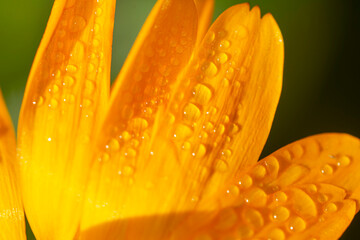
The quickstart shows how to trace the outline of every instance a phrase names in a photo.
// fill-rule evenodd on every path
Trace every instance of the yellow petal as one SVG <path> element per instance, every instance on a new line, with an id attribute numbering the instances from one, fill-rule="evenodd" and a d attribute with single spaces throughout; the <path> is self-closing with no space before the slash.
<path id="1" fill-rule="evenodd" d="M 36 237 L 40 239 L 71 239 L 77 230 L 82 206 L 84 190 L 91 158 L 90 141 L 104 112 L 109 93 L 111 49 L 115 1 L 83 0 L 57 0 L 54 4 L 50 19 L 36 56 L 29 76 L 20 116 L 18 131 L 19 160 L 21 164 L 22 188 L 26 213 Z"/>
<path id="2" fill-rule="evenodd" d="M 267 15 L 261 22 L 258 8 L 249 13 L 249 5 L 240 5 L 226 11 L 214 24 L 186 72 L 178 72 L 176 86 L 177 91 L 172 91 L 172 99 L 154 116 L 139 115 L 135 113 L 138 99 L 143 101 L 141 94 L 129 99 L 129 107 L 118 107 L 131 118 L 125 122 L 112 107 L 104 126 L 110 126 L 105 131 L 106 138 L 99 140 L 100 152 L 93 173 L 82 227 L 85 238 L 97 238 L 104 235 L 108 238 L 123 236 L 132 239 L 139 239 L 150 236 L 154 239 L 169 236 L 174 228 L 186 218 L 188 212 L 196 208 L 204 187 L 213 173 L 218 159 L 217 153 L 230 157 L 233 151 L 235 156 L 249 155 L 249 159 L 245 157 L 243 163 L 256 161 L 268 134 L 280 92 L 283 60 L 283 47 L 280 33 L 273 19 Z M 244 130 L 237 129 L 237 106 L 241 103 L 245 104 L 244 113 L 249 118 L 239 117 Z M 112 99 L 128 99 L 125 91 L 121 94 L 116 87 L 111 94 L 119 94 Z M 228 78 L 228 85 L 222 86 L 223 78 Z M 156 91 L 150 91 L 153 96 L 160 96 Z M 233 142 L 226 139 L 232 133 Z M 248 68 L 244 73 L 242 64 Z M 233 166 L 240 165 L 234 161 Z M 241 150 L 236 149 L 240 144 Z"/>
<path id="3" fill-rule="evenodd" d="M 16 161 L 16 157 L 15 153 L 16 149 L 15 142 L 15 136 L 12 124 L 3 99 L 1 91 L 0 92 L 0 190 L 1 194 L 0 201 L 0 239 L 5 240 L 15 240 L 26 239 L 24 214 L 19 189 L 19 184 L 18 173 L 19 167 Z"/>
<path id="4" fill-rule="evenodd" d="M 120 132 L 124 130 L 133 119 L 141 118 L 147 121 L 151 126 L 158 107 L 169 100 L 169 92 L 180 71 L 187 65 L 192 53 L 196 41 L 197 27 L 197 12 L 193 0 L 178 1 L 174 0 L 159 0 L 156 4 L 151 12 L 138 36 L 122 69 L 112 89 L 110 109 L 109 109 L 105 125 L 119 125 L 120 121 L 126 126 L 118 126 Z"/>
<path id="5" fill-rule="evenodd" d="M 360 139 L 344 134 L 322 134 L 303 139 L 291 144 L 279 150 L 262 160 L 254 166 L 240 172 L 237 178 L 226 185 L 221 196 L 218 200 L 219 208 L 216 214 L 209 214 L 202 219 L 205 224 L 196 226 L 188 224 L 188 229 L 194 228 L 193 233 L 183 238 L 189 239 L 207 236 L 211 239 L 246 238 L 258 238 L 271 237 L 271 239 L 338 239 L 350 223 L 356 212 L 356 202 L 359 198 L 355 199 L 353 193 L 359 190 L 360 150 Z M 231 217 L 228 212 L 232 212 Z"/>
<path id="6" fill-rule="evenodd" d="M 258 159 L 269 133 L 281 91 L 284 51 L 281 33 L 273 17 L 267 13 L 261 20 L 259 8 L 255 7 L 250 12 L 248 4 L 241 4 L 226 10 L 216 21 L 210 29 L 193 60 L 193 64 L 179 81 L 179 85 L 169 105 L 168 118 L 173 119 L 174 124 L 169 124 L 165 121 L 160 124 L 160 133 L 173 136 L 168 141 L 173 142 L 183 168 L 192 170 L 188 174 L 195 182 L 199 182 L 196 195 L 200 198 L 210 197 L 243 166 L 255 163 Z M 169 134 L 163 129 L 172 129 Z"/>
<path id="7" fill-rule="evenodd" d="M 143 161 L 139 153 L 143 142 L 149 142 L 148 137 L 152 129 L 158 107 L 168 102 L 170 91 L 179 74 L 189 62 L 196 42 L 198 13 L 193 0 L 178 1 L 174 0 L 167 1 L 159 0 L 153 9 L 143 27 L 117 79 L 111 94 L 111 101 L 108 113 L 104 123 L 103 133 L 99 138 L 97 144 L 99 154 L 96 158 L 92 177 L 89 186 L 88 200 L 85 209 L 81 228 L 83 229 L 121 217 L 132 217 L 142 214 L 155 213 L 155 205 L 151 209 L 144 209 L 145 205 L 134 208 L 128 207 L 124 210 L 125 201 L 133 201 L 130 205 L 135 206 L 137 202 L 142 201 L 134 189 L 134 194 L 129 189 L 135 171 L 136 161 Z M 104 230 L 96 233 L 100 235 L 91 234 L 84 238 L 108 238 L 121 236 L 125 233 L 118 233 L 122 228 L 115 225 L 112 231 Z M 133 194 L 133 197 L 126 197 Z"/>

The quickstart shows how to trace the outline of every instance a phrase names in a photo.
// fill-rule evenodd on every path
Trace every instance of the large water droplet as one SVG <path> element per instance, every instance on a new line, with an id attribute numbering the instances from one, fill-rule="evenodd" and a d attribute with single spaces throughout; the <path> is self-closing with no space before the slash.
<path id="1" fill-rule="evenodd" d="M 189 138 L 193 133 L 192 129 L 188 126 L 184 124 L 177 124 L 175 127 L 173 135 L 176 139 L 181 140 L 185 140 Z"/>
<path id="2" fill-rule="evenodd" d="M 193 97 L 195 102 L 203 105 L 208 104 L 212 96 L 212 93 L 210 89 L 206 86 L 202 84 L 197 84 L 194 88 L 193 93 Z"/>
<path id="3" fill-rule="evenodd" d="M 339 157 L 337 162 L 337 166 L 341 167 L 345 167 L 349 165 L 351 162 L 350 158 L 347 156 L 343 155 Z"/>
<path id="4" fill-rule="evenodd" d="M 228 59 L 228 55 L 225 53 L 219 53 L 216 57 L 216 61 L 221 64 L 225 63 L 225 61 L 226 63 Z"/>
<path id="5" fill-rule="evenodd" d="M 322 170 L 320 170 L 323 175 L 331 175 L 333 173 L 333 169 L 330 165 L 326 164 L 320 169 Z"/>
<path id="6" fill-rule="evenodd" d="M 252 185 L 253 181 L 251 177 L 249 175 L 245 174 L 246 175 L 242 175 L 239 180 L 238 183 L 240 186 L 240 187 L 244 188 L 248 188 Z"/>
<path id="7" fill-rule="evenodd" d="M 271 217 L 273 221 L 279 221 L 279 222 L 287 220 L 289 218 L 290 214 L 289 210 L 286 207 L 280 206 L 276 207 L 272 210 L 272 212 Z"/>
<path id="8" fill-rule="evenodd" d="M 267 200 L 267 196 L 265 192 L 262 189 L 258 188 L 250 188 L 244 195 L 244 199 L 246 203 L 252 206 L 257 207 L 262 207 L 266 205 Z"/>
<path id="9" fill-rule="evenodd" d="M 189 104 L 186 104 L 183 110 L 183 115 L 184 119 L 191 121 L 197 121 L 199 118 L 201 114 L 201 113 L 198 107 L 195 105 L 191 103 L 187 103 Z"/>
<path id="10" fill-rule="evenodd" d="M 300 232 L 304 230 L 305 230 L 306 226 L 306 222 L 301 218 L 296 216 L 297 217 L 293 217 L 289 220 L 288 227 L 291 232 Z"/>
<path id="11" fill-rule="evenodd" d="M 218 70 L 216 66 L 213 62 L 206 62 L 202 67 L 202 71 L 204 72 L 205 76 L 209 77 L 213 77 L 217 74 Z"/>

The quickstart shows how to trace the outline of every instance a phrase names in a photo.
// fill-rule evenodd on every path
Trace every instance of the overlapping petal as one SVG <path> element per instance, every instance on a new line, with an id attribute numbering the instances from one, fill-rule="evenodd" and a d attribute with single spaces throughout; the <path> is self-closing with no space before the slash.
<path id="1" fill-rule="evenodd" d="M 236 169 L 247 162 L 256 162 L 267 137 L 280 93 L 283 62 L 283 46 L 280 32 L 274 20 L 268 15 L 261 21 L 259 9 L 249 10 L 249 5 L 243 4 L 227 10 L 211 27 L 204 40 L 194 52 L 190 64 L 178 68 L 175 77 L 168 75 L 174 84 L 169 90 L 156 86 L 153 77 L 159 75 L 163 61 L 161 57 L 155 56 L 156 63 L 145 57 L 147 45 L 135 45 L 133 52 L 138 57 L 142 67 L 149 65 L 141 74 L 137 75 L 141 69 L 135 62 L 135 56 L 130 53 L 130 58 L 121 73 L 113 92 L 111 107 L 104 124 L 104 137 L 99 140 L 99 154 L 92 175 L 82 228 L 86 237 L 96 238 L 105 234 L 108 239 L 121 236 L 127 239 L 137 238 L 159 239 L 171 236 L 171 231 L 185 218 L 190 211 L 196 209 L 205 189 L 216 192 L 222 182 L 234 175 Z M 176 6 L 175 2 L 168 1 L 166 7 L 155 6 L 149 20 L 140 34 L 140 40 L 145 36 L 157 36 L 158 32 L 172 32 L 168 22 L 176 21 L 178 16 L 174 13 L 163 25 L 154 23 L 156 19 L 167 15 L 158 9 L 169 11 Z M 147 32 L 151 24 L 159 27 L 151 34 Z M 213 210 L 214 207 L 199 209 L 203 211 Z M 163 98 L 162 91 L 172 95 Z M 168 74 L 177 69 L 172 66 Z M 138 81 L 134 80 L 135 75 L 139 77 Z M 139 225 L 143 231 L 138 231 Z M 238 161 L 231 161 L 232 157 Z"/>
<path id="2" fill-rule="evenodd" d="M 228 183 L 223 189 L 222 194 L 218 197 L 219 212 L 208 215 L 203 221 L 204 225 L 198 222 L 194 224 L 190 217 L 181 232 L 183 239 L 253 239 L 266 237 L 272 239 L 338 239 L 345 230 L 358 210 L 356 203 L 360 199 L 354 195 L 359 189 L 360 151 L 360 139 L 344 134 L 322 134 L 306 138 L 288 145 L 265 158 L 255 165 L 239 172 L 237 177 Z M 188 234 L 191 228 L 195 229 L 192 233 Z"/>
<path id="3" fill-rule="evenodd" d="M 20 193 L 18 177 L 19 177 L 19 167 L 16 161 L 16 157 L 15 153 L 16 149 L 15 142 L 15 136 L 12 124 L 3 99 L 1 91 L 0 92 L 0 195 L 0 239 L 3 240 L 19 240 L 26 239 L 25 234 L 25 220 Z"/>
<path id="4" fill-rule="evenodd" d="M 115 0 L 56 0 L 48 25 L 31 70 L 20 117 L 18 132 L 22 190 L 26 212 L 35 235 L 40 239 L 190 239 L 198 240 L 258 238 L 283 239 L 328 239 L 340 236 L 358 210 L 357 204 L 360 200 L 359 180 L 360 156 L 360 140 L 345 134 L 325 134 L 311 137 L 288 145 L 256 164 L 269 133 L 281 91 L 284 54 L 281 32 L 272 16 L 268 14 L 261 18 L 259 7 L 251 9 L 248 4 L 237 5 L 224 12 L 209 29 L 214 0 L 159 0 L 144 25 L 117 79 L 108 102 L 112 34 Z M 9 119 L 0 101 L 0 171 L 4 177 L 0 186 L 10 198 L 5 201 L 0 198 L 0 220 L 9 226 L 9 232 L 3 233 L 16 239 L 24 238 L 24 225 L 21 204 L 17 191 L 16 165 L 11 163 L 11 150 L 15 146 Z"/>
<path id="5" fill-rule="evenodd" d="M 35 58 L 28 81 L 19 120 L 18 135 L 19 158 L 21 165 L 21 181 L 25 207 L 28 219 L 36 237 L 40 239 L 71 239 L 77 231 L 79 219 L 82 211 L 83 193 L 85 188 L 91 161 L 91 146 L 97 127 L 103 115 L 109 94 L 111 50 L 115 0 L 56 0 L 43 38 Z"/>

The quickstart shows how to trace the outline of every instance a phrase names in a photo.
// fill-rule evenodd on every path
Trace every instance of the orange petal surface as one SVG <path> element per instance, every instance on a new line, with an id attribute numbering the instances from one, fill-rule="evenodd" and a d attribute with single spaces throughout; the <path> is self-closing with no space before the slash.
<path id="1" fill-rule="evenodd" d="M 128 207 L 124 210 L 125 201 L 129 201 L 130 188 L 138 189 L 130 184 L 138 161 L 143 161 L 139 153 L 143 141 L 148 142 L 158 108 L 165 105 L 168 101 L 172 87 L 178 76 L 189 62 L 196 43 L 198 14 L 193 0 L 178 1 L 174 0 L 166 1 L 160 0 L 155 5 L 143 27 L 119 75 L 112 90 L 110 106 L 106 116 L 102 131 L 97 143 L 97 149 L 99 153 L 95 158 L 95 164 L 89 186 L 89 193 L 82 223 L 82 229 L 86 229 L 92 226 L 123 217 L 135 217 L 139 215 L 147 215 L 156 211 L 155 205 L 150 208 L 144 206 Z M 125 235 L 118 230 L 109 235 L 110 231 L 104 226 L 104 230 L 86 237 L 93 238 L 105 237 L 109 239 Z M 139 195 L 132 205 L 142 201 Z M 114 225 L 111 229 L 121 229 L 121 226 Z"/>
<path id="2" fill-rule="evenodd" d="M 338 239 L 348 226 L 357 211 L 356 202 L 360 200 L 353 195 L 359 190 L 360 150 L 360 139 L 344 134 L 321 134 L 295 142 L 277 151 L 253 166 L 239 172 L 237 177 L 224 188 L 221 196 L 218 200 L 218 213 L 209 215 L 202 220 L 207 224 L 195 226 L 190 224 L 184 225 L 189 229 L 195 229 L 193 233 L 183 238 L 185 239 L 254 239 L 258 238 L 283 239 Z"/>
<path id="3" fill-rule="evenodd" d="M 211 27 L 194 57 L 191 66 L 180 80 L 167 109 L 165 117 L 160 117 L 158 136 L 165 136 L 172 145 L 180 162 L 180 167 L 186 174 L 186 178 L 197 184 L 191 197 L 197 199 L 211 197 L 228 179 L 232 179 L 237 171 L 242 167 L 256 162 L 261 152 L 269 133 L 281 91 L 284 51 L 281 33 L 274 19 L 268 14 L 261 19 L 259 8 L 255 7 L 250 11 L 248 4 L 241 4 L 226 10 Z M 207 211 L 207 207 L 201 210 Z"/>
<path id="4" fill-rule="evenodd" d="M 28 81 L 19 120 L 18 135 L 19 160 L 21 164 L 22 189 L 27 217 L 36 237 L 40 239 L 71 239 L 77 230 L 82 208 L 83 195 L 90 165 L 91 155 L 91 140 L 104 113 L 109 93 L 111 50 L 115 0 L 104 1 L 94 0 L 56 0 L 44 35 L 34 61 Z"/>
<path id="5" fill-rule="evenodd" d="M 16 153 L 15 136 L 12 124 L 3 99 L 1 91 L 0 92 L 0 194 L 1 192 L 0 201 L 0 239 L 5 240 L 19 240 L 26 239 L 25 230 L 25 219 L 20 194 L 18 173 L 19 167 L 16 161 Z"/>
<path id="6" fill-rule="evenodd" d="M 235 170 L 228 172 L 227 169 L 235 169 L 249 162 L 255 162 L 261 151 L 267 137 L 278 100 L 281 86 L 283 58 L 283 46 L 280 32 L 274 20 L 268 15 L 261 21 L 259 8 L 249 11 L 249 5 L 245 4 L 230 8 L 216 21 L 195 53 L 189 66 L 184 70 L 177 72 L 175 85 L 171 89 L 170 100 L 165 99 L 160 111 L 141 111 L 137 110 L 138 101 L 144 101 L 141 94 L 130 98 L 128 105 L 116 104 L 117 99 L 124 102 L 129 93 L 135 96 L 131 89 L 123 92 L 118 90 L 127 84 L 135 89 L 136 82 L 125 79 L 113 90 L 112 103 L 108 117 L 105 121 L 105 138 L 99 140 L 101 149 L 94 168 L 83 223 L 84 238 L 98 238 L 103 233 L 110 239 L 121 236 L 125 239 L 158 239 L 171 237 L 172 230 L 184 220 L 189 212 L 196 208 L 203 192 L 204 188 L 211 185 L 211 190 L 217 192 L 221 181 L 234 174 Z M 130 116 L 128 121 L 121 120 L 119 110 L 126 111 L 122 116 Z M 220 161 L 228 161 L 225 169 L 218 165 Z M 220 180 L 217 184 L 207 184 L 209 179 Z M 152 87 L 151 96 L 161 96 Z M 236 157 L 244 162 L 227 160 Z M 129 69 L 138 67 L 124 64 Z M 204 207 L 203 212 L 211 209 Z M 152 65 L 157 63 L 143 62 Z"/>
<path id="7" fill-rule="evenodd" d="M 213 13 L 214 9 L 214 0 L 194 0 L 195 3 L 198 11 L 199 19 L 197 39 L 198 44 L 199 42 L 200 44 L 209 27 L 212 20 Z"/>

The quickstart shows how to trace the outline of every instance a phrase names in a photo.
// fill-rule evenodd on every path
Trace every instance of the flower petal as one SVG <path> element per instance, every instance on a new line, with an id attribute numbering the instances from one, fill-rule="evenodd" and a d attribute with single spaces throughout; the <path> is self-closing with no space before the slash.
<path id="1" fill-rule="evenodd" d="M 238 177 L 227 184 L 218 200 L 218 214 L 210 214 L 202 220 L 204 225 L 187 224 L 187 227 L 195 229 L 193 233 L 184 238 L 189 239 L 195 239 L 206 236 L 210 239 L 227 239 L 227 237 L 256 238 L 271 237 L 271 239 L 338 239 L 345 230 L 358 210 L 355 203 L 360 199 L 352 193 L 359 191 L 360 151 L 360 139 L 344 134 L 322 134 L 303 139 L 278 150 L 255 165 L 238 173 Z"/>
<path id="2" fill-rule="evenodd" d="M 48 25 L 34 61 L 29 77 L 19 121 L 18 136 L 24 203 L 29 222 L 37 238 L 42 239 L 71 239 L 77 230 L 83 200 L 83 194 L 90 164 L 90 141 L 104 112 L 109 93 L 111 50 L 115 0 L 104 1 L 100 0 L 57 0 L 54 4 Z"/>
<path id="3" fill-rule="evenodd" d="M 154 7 L 141 30 L 136 40 L 112 89 L 110 108 L 108 112 L 106 121 L 104 125 L 115 125 L 122 129 L 117 130 L 122 132 L 132 120 L 141 118 L 151 125 L 158 107 L 168 101 L 170 88 L 179 74 L 188 63 L 192 53 L 196 41 L 197 27 L 197 12 L 193 0 L 178 1 L 174 0 L 159 0 Z"/>
<path id="4" fill-rule="evenodd" d="M 13 240 L 26 239 L 24 214 L 20 196 L 18 174 L 19 166 L 17 165 L 15 152 L 16 150 L 15 136 L 12 124 L 3 99 L 1 91 L 0 92 L 0 190 L 1 194 L 0 201 L 0 224 L 1 228 L 0 235 L 0 239 L 6 239 Z"/>
<path id="5" fill-rule="evenodd" d="M 214 0 L 194 0 L 196 6 L 198 11 L 199 19 L 198 29 L 197 40 L 198 43 L 201 43 L 201 41 L 208 30 L 209 27 L 212 20 L 213 13 L 214 9 Z"/>
<path id="6" fill-rule="evenodd" d="M 283 47 L 281 35 L 274 20 L 268 16 L 261 20 L 258 8 L 250 12 L 249 5 L 244 4 L 229 9 L 215 22 L 187 71 L 178 72 L 176 84 L 177 91 L 173 91 L 169 103 L 150 118 L 152 122 L 148 121 L 146 117 L 136 117 L 135 113 L 128 114 L 128 109 L 132 110 L 134 105 L 143 96 L 137 95 L 135 100 L 131 99 L 129 108 L 116 106 L 124 111 L 130 118 L 124 125 L 116 111 L 110 109 L 113 119 L 107 119 L 104 126 L 111 126 L 105 131 L 105 136 L 114 136 L 100 141 L 100 155 L 94 169 L 82 228 L 86 237 L 98 238 L 93 231 L 86 231 L 90 227 L 103 230 L 95 232 L 107 238 L 125 236 L 131 239 L 141 239 L 142 234 L 157 239 L 168 235 L 186 217 L 186 213 L 195 209 L 211 174 L 224 182 L 225 177 L 221 175 L 214 175 L 217 155 L 225 147 L 233 147 L 234 155 L 245 160 L 241 163 L 233 161 L 231 167 L 244 164 L 248 154 L 252 162 L 256 161 L 268 134 L 280 93 L 283 58 Z M 239 119 L 244 125 L 240 135 L 233 126 Z M 241 103 L 246 105 L 240 118 L 236 114 L 237 106 Z M 226 141 L 232 130 L 233 143 Z M 153 220 L 140 225 L 146 217 Z M 228 83 L 225 87 L 221 85 L 225 77 Z M 124 91 L 118 98 L 127 99 Z M 215 108 L 218 109 L 218 114 L 211 115 Z M 228 177 L 235 171 L 224 174 Z M 156 97 L 157 92 L 149 91 Z M 248 68 L 245 72 L 241 65 Z M 205 136 L 203 128 L 208 132 Z M 219 145 L 213 147 L 214 142 Z"/>
<path id="7" fill-rule="evenodd" d="M 123 213 L 122 201 L 128 196 L 128 180 L 131 179 L 136 161 L 141 158 L 138 153 L 143 142 L 150 140 L 145 138 L 151 133 L 158 107 L 167 103 L 169 98 L 169 93 L 177 77 L 189 62 L 196 42 L 198 13 L 193 0 L 178 1 L 174 0 L 160 0 L 156 4 L 144 25 L 120 73 L 112 90 L 110 107 L 103 125 L 103 131 L 97 142 L 99 155 L 97 157 L 89 187 L 88 203 L 85 208 L 82 224 L 82 229 L 111 220 L 121 215 L 131 217 L 138 213 L 141 208 L 129 208 Z M 111 236 L 106 235 L 108 231 L 98 234 L 110 240 Z M 101 208 L 105 202 L 110 205 L 106 209 Z M 144 210 L 143 215 L 149 212 Z M 115 184 L 109 185 L 109 181 Z M 116 236 L 115 232 L 112 236 Z"/>
<path id="8" fill-rule="evenodd" d="M 179 84 L 167 111 L 168 116 L 159 119 L 173 119 L 170 125 L 164 121 L 160 123 L 162 135 L 170 135 L 168 142 L 173 142 L 178 156 L 181 161 L 182 168 L 190 170 L 186 175 L 194 181 L 199 183 L 195 195 L 199 198 L 211 196 L 227 181 L 232 178 L 241 167 L 255 163 L 258 159 L 269 133 L 281 91 L 284 52 L 282 36 L 274 19 L 268 14 L 260 19 L 260 9 L 256 7 L 249 11 L 249 4 L 241 4 L 226 10 L 216 21 L 207 34 L 202 45 L 193 60 L 193 65 L 180 80 Z M 168 133 L 165 129 L 172 129 Z"/>

